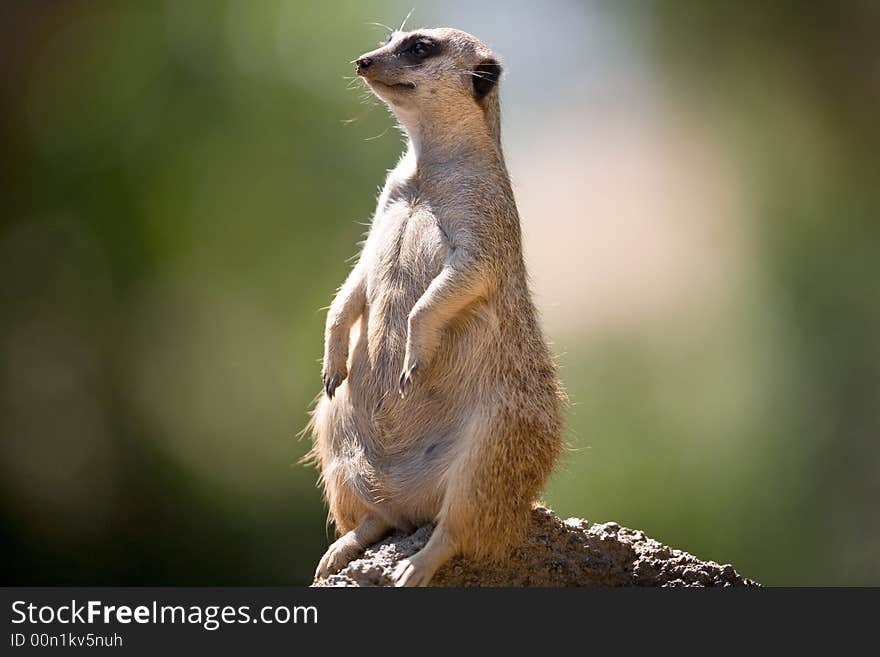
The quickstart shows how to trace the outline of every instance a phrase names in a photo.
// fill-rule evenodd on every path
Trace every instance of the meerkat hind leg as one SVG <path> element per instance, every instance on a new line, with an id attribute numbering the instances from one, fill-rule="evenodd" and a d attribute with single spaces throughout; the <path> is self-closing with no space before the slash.
<path id="1" fill-rule="evenodd" d="M 395 587 L 408 587 L 427 586 L 436 572 L 455 552 L 455 546 L 448 533 L 440 523 L 435 529 L 425 547 L 411 557 L 400 562 L 393 575 Z"/>
<path id="2" fill-rule="evenodd" d="M 368 512 L 361 519 L 356 527 L 342 536 L 329 547 L 319 563 L 315 575 L 315 579 L 322 579 L 341 570 L 350 562 L 360 555 L 368 546 L 384 537 L 392 527 L 374 513 Z"/>

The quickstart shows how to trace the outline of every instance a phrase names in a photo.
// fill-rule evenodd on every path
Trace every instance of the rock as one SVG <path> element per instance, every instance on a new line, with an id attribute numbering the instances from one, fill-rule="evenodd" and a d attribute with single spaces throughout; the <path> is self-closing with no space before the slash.
<path id="1" fill-rule="evenodd" d="M 622 527 L 616 523 L 593 524 L 576 517 L 563 521 L 547 508 L 538 507 L 533 510 L 531 527 L 524 543 L 513 550 L 509 558 L 501 562 L 477 562 L 458 557 L 443 566 L 431 582 L 432 586 L 459 587 L 483 586 L 487 587 L 646 586 L 680 587 L 759 586 L 755 581 L 740 576 L 730 564 L 721 565 L 702 561 L 690 554 L 666 546 L 638 531 Z M 433 528 L 426 525 L 410 535 L 397 533 L 368 548 L 363 557 L 352 562 L 339 573 L 312 584 L 321 587 L 363 587 L 391 585 L 391 575 L 398 561 L 414 554 L 426 544 Z"/>

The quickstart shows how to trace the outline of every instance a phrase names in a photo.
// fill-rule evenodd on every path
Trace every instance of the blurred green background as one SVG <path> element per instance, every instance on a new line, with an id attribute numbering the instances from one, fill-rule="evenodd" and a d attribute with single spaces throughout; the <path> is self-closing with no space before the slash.
<path id="1" fill-rule="evenodd" d="M 174 1 L 170 2 L 36 1 L 6 3 L 0 18 L 0 299 L 0 540 L 5 584 L 307 584 L 329 537 L 314 470 L 296 464 L 308 441 L 295 439 L 318 387 L 324 313 L 372 213 L 377 189 L 402 147 L 389 115 L 353 79 L 350 61 L 384 36 L 372 21 L 398 25 L 412 6 L 398 2 Z M 450 25 L 473 32 L 497 50 L 508 66 L 503 86 L 505 145 L 520 206 L 535 293 L 572 399 L 568 453 L 545 498 L 561 514 L 619 522 L 772 585 L 880 585 L 880 39 L 880 2 L 487 2 L 416 3 L 410 26 Z"/>

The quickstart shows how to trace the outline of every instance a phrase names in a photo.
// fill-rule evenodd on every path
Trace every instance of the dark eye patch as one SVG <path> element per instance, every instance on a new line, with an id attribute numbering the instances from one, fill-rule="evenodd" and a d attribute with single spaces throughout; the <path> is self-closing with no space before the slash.
<path id="1" fill-rule="evenodd" d="M 429 38 L 418 35 L 413 35 L 403 40 L 396 48 L 396 54 L 414 63 L 420 62 L 431 57 L 439 55 L 442 49 L 439 43 Z"/>

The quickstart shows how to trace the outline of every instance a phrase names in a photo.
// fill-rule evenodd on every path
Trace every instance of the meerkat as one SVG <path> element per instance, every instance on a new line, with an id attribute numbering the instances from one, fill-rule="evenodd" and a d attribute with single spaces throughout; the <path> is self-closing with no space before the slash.
<path id="1" fill-rule="evenodd" d="M 541 332 L 527 281 L 519 218 L 501 147 L 498 81 L 503 67 L 482 41 L 453 28 L 393 32 L 386 44 L 356 59 L 356 72 L 395 115 L 409 140 L 405 154 L 388 176 L 358 260 L 330 306 L 326 323 L 322 394 L 311 417 L 312 448 L 331 517 L 341 537 L 331 545 L 317 567 L 317 579 L 337 571 L 395 528 L 410 531 L 426 523 L 436 523 L 427 546 L 397 567 L 396 586 L 426 586 L 438 568 L 456 553 L 475 558 L 502 559 L 524 534 L 531 509 L 562 450 L 564 394 L 552 356 Z"/>

